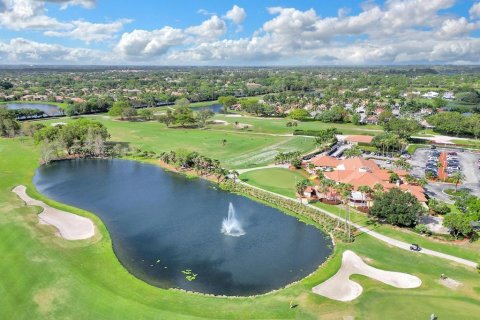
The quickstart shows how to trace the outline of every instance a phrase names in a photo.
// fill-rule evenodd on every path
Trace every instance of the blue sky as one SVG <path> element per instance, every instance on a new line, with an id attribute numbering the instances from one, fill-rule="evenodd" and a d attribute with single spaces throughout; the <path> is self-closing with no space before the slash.
<path id="1" fill-rule="evenodd" d="M 470 0 L 412 0 L 360 1 L 345 0 L 325 1 L 222 1 L 86 0 L 0 0 L 0 60 L 8 64 L 140 64 L 163 65 L 316 65 L 421 64 L 478 64 L 480 60 L 480 2 Z"/>

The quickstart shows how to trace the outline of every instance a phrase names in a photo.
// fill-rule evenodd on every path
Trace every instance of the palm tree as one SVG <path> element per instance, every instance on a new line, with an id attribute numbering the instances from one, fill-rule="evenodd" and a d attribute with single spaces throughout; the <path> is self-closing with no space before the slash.
<path id="1" fill-rule="evenodd" d="M 382 192 L 383 194 L 384 189 L 383 185 L 379 183 L 376 183 L 373 187 L 374 193 L 375 191 L 375 196 L 377 196 L 381 194 Z"/>
<path id="2" fill-rule="evenodd" d="M 304 192 L 308 185 L 308 181 L 304 179 L 305 180 L 298 181 L 296 184 L 296 191 L 299 196 L 300 194 L 300 198 L 302 197 Z"/>
<path id="3" fill-rule="evenodd" d="M 345 212 L 345 232 L 348 232 L 348 236 L 350 237 L 350 226 L 348 222 L 350 219 L 350 207 L 348 203 L 350 199 L 352 190 L 353 190 L 353 186 L 350 184 L 341 183 L 340 185 L 339 183 L 339 189 L 342 202 L 346 211 Z"/>
<path id="4" fill-rule="evenodd" d="M 406 159 L 402 158 L 399 159 L 395 161 L 394 162 L 395 167 L 399 167 L 405 170 L 411 170 L 412 166 L 410 165 Z"/>
<path id="5" fill-rule="evenodd" d="M 459 170 L 451 175 L 451 179 L 454 181 L 455 185 L 455 192 L 457 192 L 458 186 L 465 178 L 465 177 Z"/>
<path id="6" fill-rule="evenodd" d="M 317 169 L 316 174 L 317 178 L 321 181 L 325 178 L 325 176 L 323 172 L 324 171 L 318 170 Z"/>
<path id="7" fill-rule="evenodd" d="M 239 175 L 238 171 L 234 170 L 230 170 L 230 172 L 229 172 L 232 177 L 233 177 L 234 185 L 236 185 L 237 177 L 238 179 Z"/>
<path id="8" fill-rule="evenodd" d="M 217 183 L 220 183 L 221 179 L 225 177 L 228 173 L 229 172 L 225 169 L 220 167 L 217 167 L 213 172 L 217 180 Z"/>

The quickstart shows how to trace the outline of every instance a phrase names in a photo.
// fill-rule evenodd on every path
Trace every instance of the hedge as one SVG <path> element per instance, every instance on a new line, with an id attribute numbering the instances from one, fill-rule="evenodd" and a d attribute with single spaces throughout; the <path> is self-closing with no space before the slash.
<path id="1" fill-rule="evenodd" d="M 352 225 L 350 228 L 351 233 L 349 238 L 348 234 L 345 230 L 345 222 L 330 216 L 320 211 L 292 199 L 288 199 L 260 189 L 255 188 L 244 183 L 235 183 L 231 180 L 227 180 L 222 183 L 222 188 L 249 196 L 290 211 L 307 218 L 315 222 L 325 231 L 333 236 L 334 238 L 343 242 L 353 242 L 355 237 L 356 229 Z"/>

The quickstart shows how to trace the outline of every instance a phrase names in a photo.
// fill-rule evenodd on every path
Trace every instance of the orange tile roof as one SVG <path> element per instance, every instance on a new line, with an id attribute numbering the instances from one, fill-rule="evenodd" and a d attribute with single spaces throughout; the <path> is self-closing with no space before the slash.
<path id="1" fill-rule="evenodd" d="M 368 143 L 368 144 L 372 142 L 374 137 L 373 136 L 361 135 L 350 135 L 345 138 L 346 141 L 360 143 Z"/>
<path id="2" fill-rule="evenodd" d="M 373 160 L 369 160 L 359 157 L 353 157 L 355 158 L 351 158 L 340 161 L 342 162 L 338 165 L 343 165 L 345 171 L 346 170 L 358 170 L 362 168 L 367 168 L 371 170 L 372 171 L 379 170 L 380 168 Z"/>
<path id="3" fill-rule="evenodd" d="M 317 167 L 337 167 L 337 165 L 341 162 L 337 158 L 328 156 L 317 156 L 319 157 L 315 157 L 310 161 Z"/>
<path id="4" fill-rule="evenodd" d="M 389 181 L 391 173 L 387 170 L 383 169 L 378 169 L 380 170 L 374 170 L 372 173 L 380 179 L 384 181 Z"/>

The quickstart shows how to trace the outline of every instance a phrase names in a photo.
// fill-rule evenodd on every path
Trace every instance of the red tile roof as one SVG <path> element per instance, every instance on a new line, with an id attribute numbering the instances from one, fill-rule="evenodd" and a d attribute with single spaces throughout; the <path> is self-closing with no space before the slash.
<path id="1" fill-rule="evenodd" d="M 350 135 L 345 138 L 345 140 L 349 142 L 360 143 L 365 143 L 370 144 L 373 140 L 374 137 L 373 136 L 361 135 Z"/>
<path id="2" fill-rule="evenodd" d="M 341 162 L 337 158 L 328 156 L 318 156 L 312 159 L 311 158 L 311 163 L 312 163 L 317 167 L 328 167 L 335 168 Z"/>

